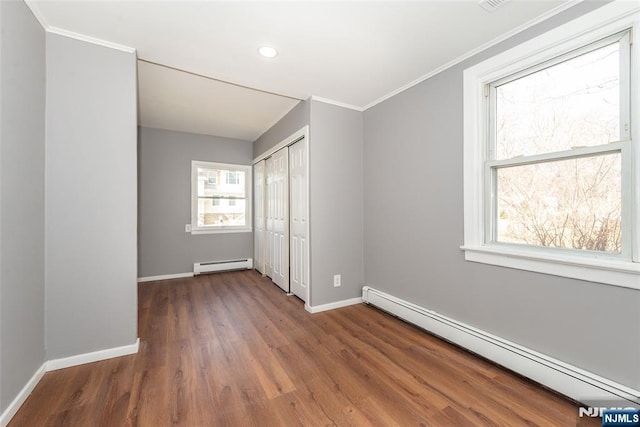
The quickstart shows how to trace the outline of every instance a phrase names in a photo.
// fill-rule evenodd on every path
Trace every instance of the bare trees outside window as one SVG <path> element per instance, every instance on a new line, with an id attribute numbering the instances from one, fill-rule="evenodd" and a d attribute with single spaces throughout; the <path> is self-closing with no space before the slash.
<path id="1" fill-rule="evenodd" d="M 622 33 L 588 47 L 500 80 L 490 85 L 490 152 L 486 167 L 493 194 L 490 204 L 493 218 L 490 241 L 614 253 L 622 253 L 623 201 L 623 168 L 622 143 L 629 139 L 628 33 Z"/>

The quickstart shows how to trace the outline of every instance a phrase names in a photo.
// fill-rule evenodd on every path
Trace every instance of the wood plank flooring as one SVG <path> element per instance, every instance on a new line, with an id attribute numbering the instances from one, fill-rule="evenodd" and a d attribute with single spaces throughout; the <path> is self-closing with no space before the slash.
<path id="1" fill-rule="evenodd" d="M 359 305 L 311 315 L 295 297 L 287 297 L 267 279 L 253 270 L 139 284 L 139 331 L 141 346 L 138 354 L 47 373 L 8 426 L 305 426 L 553 426 L 600 425 L 598 420 L 578 419 L 576 405 L 530 382 L 371 307 Z"/>

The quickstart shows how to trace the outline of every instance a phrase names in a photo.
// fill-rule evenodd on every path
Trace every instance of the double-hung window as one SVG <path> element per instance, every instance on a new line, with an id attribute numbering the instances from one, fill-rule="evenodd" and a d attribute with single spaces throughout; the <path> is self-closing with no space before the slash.
<path id="1" fill-rule="evenodd" d="M 191 228 L 193 234 L 251 231 L 251 166 L 206 162 L 192 161 L 192 217 Z"/>
<path id="2" fill-rule="evenodd" d="M 469 260 L 636 288 L 640 288 L 639 239 L 639 189 L 640 159 L 638 143 L 638 54 L 633 39 L 639 17 L 638 6 L 612 4 L 466 70 L 464 76 L 465 128 L 464 143 L 465 191 L 465 256 Z"/>

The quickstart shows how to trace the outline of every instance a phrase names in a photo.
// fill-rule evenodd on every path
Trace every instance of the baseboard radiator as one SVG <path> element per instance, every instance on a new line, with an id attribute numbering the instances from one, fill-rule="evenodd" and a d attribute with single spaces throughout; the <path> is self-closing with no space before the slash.
<path id="1" fill-rule="evenodd" d="M 194 275 L 224 271 L 237 270 L 249 269 L 253 268 L 253 260 L 249 258 L 247 259 L 242 259 L 218 261 L 214 261 L 195 263 L 193 269 Z"/>
<path id="2" fill-rule="evenodd" d="M 561 361 L 442 315 L 436 312 L 403 300 L 368 286 L 363 286 L 363 302 L 367 303 L 481 356 L 587 405 L 598 400 L 628 402 L 636 405 L 640 404 L 640 391 Z"/>

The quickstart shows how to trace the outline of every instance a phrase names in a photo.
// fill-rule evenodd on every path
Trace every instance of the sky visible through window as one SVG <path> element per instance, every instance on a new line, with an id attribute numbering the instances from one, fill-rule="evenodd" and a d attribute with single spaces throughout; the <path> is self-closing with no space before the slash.
<path id="1" fill-rule="evenodd" d="M 496 87 L 495 142 L 494 159 L 499 160 L 550 153 L 608 144 L 620 140 L 620 43 L 617 42 Z M 500 168 L 496 169 L 496 240 L 502 242 L 621 253 L 621 155 L 608 153 L 592 156 Z"/>

